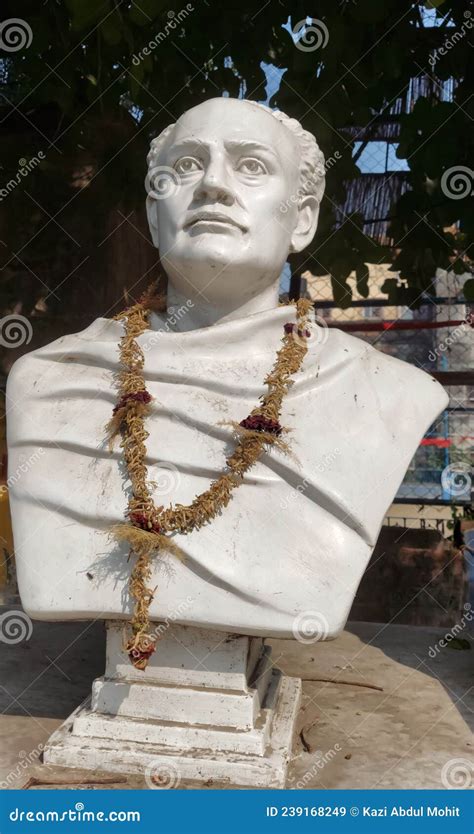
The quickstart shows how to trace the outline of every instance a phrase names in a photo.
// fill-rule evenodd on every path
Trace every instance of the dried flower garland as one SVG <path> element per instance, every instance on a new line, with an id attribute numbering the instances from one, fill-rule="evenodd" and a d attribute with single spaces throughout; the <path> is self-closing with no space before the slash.
<path id="1" fill-rule="evenodd" d="M 149 435 L 143 422 L 150 412 L 152 398 L 146 388 L 143 371 L 144 355 L 136 339 L 149 328 L 148 317 L 151 310 L 160 308 L 153 290 L 149 290 L 139 302 L 116 317 L 123 322 L 125 331 L 120 343 L 120 361 L 123 368 L 119 376 L 119 398 L 107 427 L 111 443 L 120 434 L 124 458 L 132 489 L 127 511 L 127 521 L 114 527 L 113 532 L 118 541 L 127 541 L 136 559 L 130 578 L 130 593 L 135 602 L 131 623 L 132 635 L 125 646 L 131 663 L 138 669 L 145 670 L 157 640 L 150 634 L 149 609 L 155 593 L 147 586 L 152 572 L 152 555 L 158 551 L 168 551 L 179 557 L 183 555 L 172 539 L 173 533 L 186 534 L 198 529 L 216 517 L 229 503 L 233 490 L 241 484 L 245 474 L 259 459 L 267 446 L 275 445 L 284 450 L 288 448 L 280 436 L 284 430 L 279 421 L 283 399 L 293 382 L 292 377 L 300 368 L 307 350 L 306 340 L 310 335 L 307 325 L 311 302 L 303 298 L 296 302 L 297 323 L 285 323 L 281 347 L 277 352 L 274 366 L 264 381 L 269 389 L 249 415 L 239 423 L 231 423 L 236 437 L 236 450 L 226 459 L 224 473 L 188 505 L 177 504 L 166 509 L 155 506 L 148 484 L 145 443 Z"/>

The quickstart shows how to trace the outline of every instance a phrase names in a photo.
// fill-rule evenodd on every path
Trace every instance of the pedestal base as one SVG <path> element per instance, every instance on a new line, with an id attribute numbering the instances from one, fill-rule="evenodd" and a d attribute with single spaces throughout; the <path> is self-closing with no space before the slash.
<path id="1" fill-rule="evenodd" d="M 106 675 L 94 681 L 91 697 L 72 714 L 50 738 L 44 749 L 44 763 L 67 767 L 144 774 L 150 788 L 177 788 L 182 780 L 213 781 L 243 786 L 284 788 L 292 745 L 293 732 L 301 695 L 301 680 L 283 676 L 270 665 L 270 650 L 263 648 L 263 640 L 174 625 L 165 632 L 146 671 L 140 672 L 131 667 L 122 650 L 122 624 L 110 624 L 108 628 Z"/>

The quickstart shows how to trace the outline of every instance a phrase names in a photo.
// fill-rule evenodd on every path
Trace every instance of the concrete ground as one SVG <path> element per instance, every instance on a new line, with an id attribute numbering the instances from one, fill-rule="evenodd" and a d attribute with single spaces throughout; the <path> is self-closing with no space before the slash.
<path id="1" fill-rule="evenodd" d="M 287 674 L 303 678 L 303 696 L 288 783 L 289 788 L 369 789 L 374 788 L 440 788 L 472 785 L 474 745 L 471 720 L 473 714 L 472 641 L 466 633 L 457 634 L 456 649 L 438 645 L 447 632 L 441 629 L 350 622 L 342 635 L 334 642 L 301 644 L 295 641 L 271 640 L 274 663 Z M 40 764 L 41 748 L 53 731 L 89 693 L 92 680 L 104 672 L 105 638 L 103 623 L 34 623 L 30 640 L 0 645 L 0 787 L 115 789 L 146 788 L 143 778 L 62 769 Z M 179 788 L 219 788 L 219 784 L 180 784 Z"/>

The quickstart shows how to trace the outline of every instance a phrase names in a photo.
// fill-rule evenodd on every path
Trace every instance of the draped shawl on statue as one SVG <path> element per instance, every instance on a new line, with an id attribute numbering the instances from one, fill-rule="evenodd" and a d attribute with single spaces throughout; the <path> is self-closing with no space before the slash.
<path id="1" fill-rule="evenodd" d="M 312 611 L 320 617 L 326 636 L 333 636 L 342 628 L 385 515 L 424 432 L 448 402 L 444 390 L 427 374 L 339 331 L 316 329 L 300 372 L 283 405 L 281 423 L 292 430 L 287 436 L 294 458 L 272 447 L 246 476 L 224 512 L 203 529 L 175 539 L 188 556 L 182 564 L 170 556 L 158 557 L 151 585 L 158 587 L 151 608 L 152 620 L 173 619 L 179 622 L 255 634 L 291 636 L 295 617 Z M 118 370 L 118 343 L 124 329 L 119 322 L 99 318 L 83 332 L 66 336 L 18 360 L 8 383 L 9 414 L 8 421 L 10 491 L 17 567 L 22 602 L 32 616 L 45 619 L 126 618 L 133 606 L 126 589 L 131 566 L 126 546 L 118 547 L 108 536 L 109 527 L 124 518 L 129 486 L 118 446 L 109 453 L 104 429 L 116 400 L 115 375 Z M 147 330 L 139 339 L 145 353 L 145 382 L 154 399 L 147 423 L 149 472 L 156 504 L 188 503 L 222 472 L 226 454 L 232 447 L 232 432 L 221 421 L 241 421 L 264 394 L 263 380 L 273 364 L 285 322 L 295 320 L 294 308 L 280 308 L 190 332 L 157 331 Z"/>

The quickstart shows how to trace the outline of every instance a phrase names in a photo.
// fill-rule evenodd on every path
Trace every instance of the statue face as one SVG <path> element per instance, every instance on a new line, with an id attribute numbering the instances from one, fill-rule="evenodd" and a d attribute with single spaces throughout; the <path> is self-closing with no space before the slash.
<path id="1" fill-rule="evenodd" d="M 175 172 L 167 196 L 160 199 L 150 197 L 148 203 L 150 224 L 155 244 L 159 245 L 162 262 L 170 275 L 188 274 L 191 266 L 195 282 L 199 280 L 200 266 L 214 270 L 216 275 L 252 275 L 260 290 L 262 285 L 278 276 L 290 250 L 300 251 L 314 235 L 318 205 L 313 197 L 306 198 L 306 208 L 302 211 L 293 196 L 300 185 L 300 152 L 297 140 L 288 129 L 263 109 L 242 100 L 221 98 L 207 101 L 188 111 L 177 122 L 157 161 L 158 170 L 165 167 Z"/>

